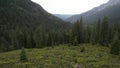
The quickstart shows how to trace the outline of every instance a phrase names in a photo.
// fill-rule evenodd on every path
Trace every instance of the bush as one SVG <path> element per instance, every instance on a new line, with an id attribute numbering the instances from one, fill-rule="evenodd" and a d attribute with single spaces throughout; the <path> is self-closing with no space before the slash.
<path id="1" fill-rule="evenodd" d="M 120 41 L 117 33 L 114 37 L 114 38 L 111 44 L 111 48 L 110 53 L 115 55 L 119 55 L 120 47 Z"/>
<path id="2" fill-rule="evenodd" d="M 111 50 L 110 53 L 115 55 L 119 55 L 120 45 L 120 40 L 115 40 L 117 41 L 112 42 L 111 46 Z"/>
<path id="3" fill-rule="evenodd" d="M 20 57 L 20 61 L 23 62 L 27 62 L 28 60 L 26 54 L 26 50 L 25 52 L 24 46 L 21 50 Z"/>
<path id="4" fill-rule="evenodd" d="M 84 52 L 85 50 L 84 46 L 83 48 L 82 46 L 81 52 Z"/>
<path id="5" fill-rule="evenodd" d="M 78 45 L 78 41 L 76 37 L 75 38 L 73 42 L 73 45 L 76 46 Z"/>

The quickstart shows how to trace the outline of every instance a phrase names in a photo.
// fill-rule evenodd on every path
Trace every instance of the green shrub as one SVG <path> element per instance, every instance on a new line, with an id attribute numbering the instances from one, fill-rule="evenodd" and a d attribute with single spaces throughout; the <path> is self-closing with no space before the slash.
<path id="1" fill-rule="evenodd" d="M 110 53 L 115 55 L 119 55 L 120 45 L 120 40 L 115 40 L 117 41 L 112 42 L 111 46 L 111 50 Z"/>
<path id="2" fill-rule="evenodd" d="M 82 46 L 81 52 L 84 52 L 85 50 L 84 46 L 83 48 Z"/>
<path id="3" fill-rule="evenodd" d="M 20 61 L 23 62 L 27 62 L 28 60 L 26 54 L 26 50 L 25 52 L 24 46 L 21 50 L 20 57 Z"/>
<path id="4" fill-rule="evenodd" d="M 119 55 L 120 47 L 120 42 L 118 34 L 115 34 L 114 38 L 111 44 L 111 48 L 110 53 L 115 55 Z"/>
<path id="5" fill-rule="evenodd" d="M 76 46 L 78 45 L 78 41 L 76 36 L 73 42 L 73 45 Z"/>

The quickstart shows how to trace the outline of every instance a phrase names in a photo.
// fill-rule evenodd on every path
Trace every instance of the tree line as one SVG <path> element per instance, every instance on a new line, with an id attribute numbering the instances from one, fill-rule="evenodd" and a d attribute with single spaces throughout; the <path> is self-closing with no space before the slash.
<path id="1" fill-rule="evenodd" d="M 26 26 L 21 27 L 17 26 L 13 29 L 9 29 L 9 26 L 5 25 L 1 25 L 0 28 L 0 52 L 3 52 L 12 50 L 19 49 L 23 47 L 28 48 L 41 48 L 51 46 L 56 46 L 60 44 L 70 44 L 74 45 L 86 43 L 90 43 L 94 45 L 95 44 L 100 44 L 100 45 L 109 47 L 109 43 L 110 44 L 115 41 L 112 39 L 116 36 L 118 41 L 120 38 L 120 24 L 118 23 L 114 23 L 110 24 L 108 18 L 106 17 L 105 16 L 102 20 L 98 19 L 98 21 L 92 24 L 87 25 L 83 23 L 85 22 L 84 21 L 82 17 L 81 17 L 79 21 L 75 22 L 70 29 L 51 30 L 47 30 L 46 27 L 42 26 L 35 29 L 34 30 L 29 28 Z M 118 51 L 120 48 L 119 46 L 115 46 L 119 48 Z M 115 47 L 110 46 L 114 49 L 113 47 Z"/>

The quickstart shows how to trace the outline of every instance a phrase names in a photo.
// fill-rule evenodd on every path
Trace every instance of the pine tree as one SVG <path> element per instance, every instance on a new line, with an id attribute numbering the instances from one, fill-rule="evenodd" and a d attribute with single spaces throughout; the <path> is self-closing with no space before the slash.
<path id="1" fill-rule="evenodd" d="M 78 29 L 78 43 L 83 43 L 83 17 L 81 16 Z"/>
<path id="2" fill-rule="evenodd" d="M 48 46 L 52 46 L 53 41 L 52 38 L 52 34 L 50 32 L 47 37 L 46 45 Z"/>
<path id="3" fill-rule="evenodd" d="M 110 50 L 111 48 L 110 53 L 115 55 L 119 55 L 120 47 L 120 42 L 118 34 L 118 31 L 115 35 L 111 44 L 111 46 Z"/>
<path id="4" fill-rule="evenodd" d="M 84 37 L 83 35 L 84 39 L 84 43 L 89 43 L 90 41 L 91 33 L 91 31 L 90 28 L 91 30 L 90 26 L 87 26 L 85 30 L 84 28 L 84 35 L 83 33 Z"/>
<path id="5" fill-rule="evenodd" d="M 100 40 L 100 44 L 106 46 L 108 45 L 109 35 L 109 31 L 108 18 L 106 17 L 105 16 L 101 25 L 101 31 L 100 35 L 101 33 Z"/>
<path id="6" fill-rule="evenodd" d="M 31 38 L 30 43 L 31 41 L 31 47 L 34 48 L 36 47 L 36 43 L 34 39 L 34 35 L 32 34 L 31 33 Z"/>
<path id="7" fill-rule="evenodd" d="M 79 25 L 78 27 L 78 21 L 75 23 L 74 23 L 71 33 L 71 41 L 72 45 L 75 39 L 75 36 L 78 40 L 78 29 Z"/>
<path id="8" fill-rule="evenodd" d="M 96 34 L 95 25 L 92 29 L 91 27 L 91 34 L 90 41 L 92 45 L 93 43 L 93 46 L 96 42 Z"/>
<path id="9" fill-rule="evenodd" d="M 96 42 L 99 43 L 100 41 L 100 31 L 101 23 L 99 18 L 96 26 Z"/>
<path id="10" fill-rule="evenodd" d="M 28 60 L 26 54 L 26 50 L 25 52 L 24 47 L 22 47 L 20 55 L 20 61 L 23 62 L 27 62 Z"/>
<path id="11" fill-rule="evenodd" d="M 83 41 L 83 18 L 81 17 L 80 21 L 77 21 L 74 25 L 72 31 L 72 41 L 74 41 L 74 39 L 76 36 L 78 43 L 82 43 Z"/>

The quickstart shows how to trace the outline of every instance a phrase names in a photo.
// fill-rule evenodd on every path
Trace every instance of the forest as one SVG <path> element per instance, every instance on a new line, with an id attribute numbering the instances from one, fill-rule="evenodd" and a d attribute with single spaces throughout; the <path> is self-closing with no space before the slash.
<path id="1" fill-rule="evenodd" d="M 90 43 L 94 45 L 99 44 L 102 46 L 110 47 L 114 48 L 114 46 L 113 46 L 109 44 L 115 43 L 119 44 L 120 27 L 119 24 L 120 23 L 110 24 L 108 19 L 107 17 L 103 17 L 105 18 L 101 20 L 99 18 L 98 21 L 92 24 L 85 24 L 83 23 L 84 21 L 82 17 L 81 18 L 81 19 L 75 23 L 73 24 L 71 24 L 71 28 L 69 29 L 64 29 L 64 28 L 60 30 L 52 30 L 46 31 L 48 30 L 44 27 L 38 28 L 34 30 L 29 30 L 27 26 L 21 27 L 23 28 L 16 27 L 15 30 L 11 30 L 10 31 L 9 26 L 5 25 L 1 25 L 0 30 L 0 34 L 1 38 L 0 41 L 1 45 L 0 48 L 1 52 L 9 51 L 19 49 L 23 48 L 21 47 L 28 48 L 40 48 L 47 47 L 56 46 L 60 44 L 71 44 L 75 46 L 78 46 L 76 45 L 81 44 Z M 116 48 L 119 54 L 119 45 L 115 47 L 115 48 L 116 51 Z M 118 42 L 115 41 L 117 40 Z"/>

